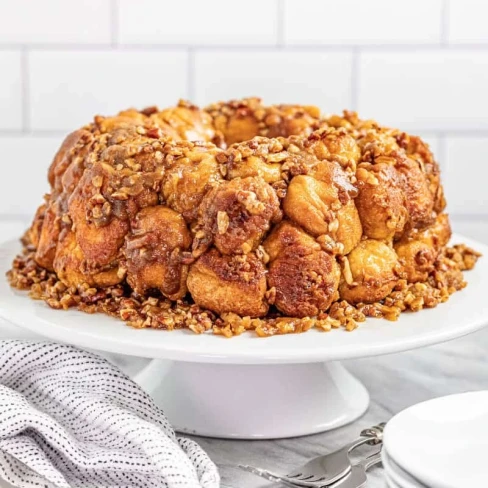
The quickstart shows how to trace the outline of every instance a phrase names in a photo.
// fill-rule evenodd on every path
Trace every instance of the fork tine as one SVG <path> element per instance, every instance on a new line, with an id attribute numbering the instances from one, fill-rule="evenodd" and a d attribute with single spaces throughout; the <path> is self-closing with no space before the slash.
<path id="1" fill-rule="evenodd" d="M 245 471 L 249 472 L 256 475 L 266 479 L 270 481 L 278 482 L 280 481 L 278 477 L 272 476 L 274 475 L 270 472 L 266 470 L 248 465 L 240 465 L 239 463 L 238 467 Z"/>
<path id="2" fill-rule="evenodd" d="M 286 479 L 286 478 L 271 472 L 267 470 L 255 467 L 248 465 L 243 465 L 239 464 L 238 467 L 243 470 L 265 479 L 276 483 L 280 483 L 292 488 L 296 488 L 300 486 Z"/>

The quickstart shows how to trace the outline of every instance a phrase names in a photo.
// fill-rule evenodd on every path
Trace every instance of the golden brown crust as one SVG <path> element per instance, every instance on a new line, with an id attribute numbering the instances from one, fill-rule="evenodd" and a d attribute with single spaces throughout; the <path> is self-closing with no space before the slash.
<path id="1" fill-rule="evenodd" d="M 91 139 L 91 132 L 83 128 L 69 134 L 64 140 L 60 148 L 55 155 L 48 172 L 48 178 L 50 185 L 60 191 L 61 188 L 61 179 L 68 168 L 71 164 L 74 157 L 78 155 Z"/>
<path id="2" fill-rule="evenodd" d="M 111 201 L 107 198 L 111 179 L 115 178 L 115 170 L 107 165 L 96 163 L 90 169 L 85 171 L 79 183 L 69 199 L 68 206 L 68 212 L 72 227 L 76 236 L 76 240 L 83 252 L 86 259 L 86 267 L 92 269 L 109 265 L 117 258 L 120 248 L 129 229 L 129 223 L 127 219 L 113 218 Z M 97 185 L 101 181 L 101 186 Z"/>
<path id="3" fill-rule="evenodd" d="M 312 235 L 316 236 L 325 235 L 329 236 L 342 246 L 342 253 L 348 254 L 358 243 L 362 234 L 361 225 L 355 204 L 346 191 L 334 179 L 332 184 L 307 175 L 296 175 L 289 184 L 286 196 L 283 202 L 283 208 L 286 215 Z"/>
<path id="4" fill-rule="evenodd" d="M 42 225 L 36 249 L 36 254 L 35 258 L 37 263 L 41 266 L 51 271 L 54 270 L 53 264 L 56 252 L 56 248 L 59 237 L 61 222 L 56 208 L 57 202 L 50 200 L 45 208 L 45 209 L 42 219 Z M 34 243 L 34 239 L 30 242 Z M 35 225 L 38 225 L 35 220 Z"/>
<path id="5" fill-rule="evenodd" d="M 444 196 L 443 188 L 440 181 L 440 169 L 438 164 L 429 148 L 428 144 L 423 141 L 420 137 L 411 135 L 401 132 L 396 137 L 399 146 L 405 149 L 407 156 L 414 160 L 418 161 L 429 183 L 429 190 L 434 199 L 434 209 L 436 213 L 440 213 L 445 209 L 446 203 Z"/>
<path id="6" fill-rule="evenodd" d="M 348 170 L 354 173 L 361 154 L 359 146 L 353 136 L 343 129 L 327 128 L 322 128 L 312 133 L 304 142 L 304 146 L 308 152 L 312 153 L 320 160 L 334 161 L 340 164 L 344 170 Z"/>
<path id="7" fill-rule="evenodd" d="M 38 208 L 34 216 L 32 224 L 26 232 L 23 237 L 23 243 L 28 246 L 31 246 L 36 249 L 39 247 L 39 242 L 41 234 L 45 216 L 47 205 L 42 203 Z"/>
<path id="8" fill-rule="evenodd" d="M 233 312 L 241 316 L 261 317 L 267 314 L 268 305 L 265 299 L 266 287 L 266 271 L 262 262 L 253 254 L 227 256 L 221 254 L 214 248 L 205 253 L 191 266 L 188 278 L 188 288 L 193 298 L 197 304 L 220 314 L 228 312 Z"/>
<path id="9" fill-rule="evenodd" d="M 400 268 L 397 256 L 394 250 L 384 242 L 372 239 L 367 239 L 360 242 L 358 246 L 346 257 L 342 257 L 342 279 L 339 289 L 341 298 L 351 303 L 372 303 L 384 299 L 393 289 L 398 280 Z"/>
<path id="10" fill-rule="evenodd" d="M 123 251 L 126 259 L 127 273 L 127 282 L 138 294 L 143 295 L 152 289 L 159 290 L 163 295 L 172 300 L 183 298 L 187 292 L 186 281 L 188 266 L 183 263 L 182 252 L 188 249 L 191 243 L 191 237 L 183 217 L 178 213 L 166 207 L 159 205 L 144 208 L 137 213 L 131 223 L 131 230 L 127 236 Z"/>
<path id="11" fill-rule="evenodd" d="M 185 101 L 170 109 L 126 110 L 112 117 L 96 116 L 93 122 L 66 137 L 49 170 L 51 190 L 25 238 L 37 265 L 57 275 L 63 286 L 100 297 L 107 293 L 130 293 L 134 300 L 155 299 L 204 308 L 221 315 L 217 332 L 228 336 L 230 316 L 251 317 L 235 325 L 232 334 L 250 327 L 271 308 L 272 322 L 254 326 L 260 335 L 268 335 L 279 330 L 305 330 L 312 325 L 305 318 L 316 316 L 324 330 L 343 318 L 348 325 L 357 312 L 335 302 L 339 296 L 351 303 L 372 304 L 393 296 L 399 284 L 432 281 L 450 234 L 448 216 L 441 213 L 445 205 L 438 166 L 427 145 L 420 138 L 358 118 L 354 112 L 323 118 L 317 108 L 294 105 L 264 106 L 258 98 L 212 105 L 203 110 Z M 448 289 L 462 287 L 462 275 L 452 272 Z M 370 313 L 379 313 L 376 307 L 364 309 Z M 201 323 L 190 325 L 200 331 Z"/>
<path id="12" fill-rule="evenodd" d="M 406 196 L 406 206 L 410 216 L 410 221 L 413 227 L 418 228 L 423 228 L 427 227 L 433 223 L 435 219 L 434 208 L 434 196 L 430 191 L 428 182 L 418 162 L 407 158 L 399 158 L 395 167 L 401 176 L 400 180 L 400 184 Z"/>
<path id="13" fill-rule="evenodd" d="M 322 248 L 317 241 L 292 221 L 285 220 L 276 226 L 263 243 L 263 248 L 267 255 L 269 260 L 273 261 L 286 251 L 292 249 L 298 255 L 306 255 L 320 250 Z"/>
<path id="14" fill-rule="evenodd" d="M 339 268 L 335 259 L 332 255 L 323 251 L 318 243 L 297 226 L 289 222 L 282 222 L 266 240 L 263 246 L 270 260 L 268 279 L 270 302 L 286 315 L 299 317 L 316 316 L 321 311 L 327 310 L 333 301 L 337 299 L 337 290 L 340 275 Z"/>
<path id="15" fill-rule="evenodd" d="M 176 107 L 170 108 L 154 113 L 149 116 L 151 124 L 164 128 L 168 126 L 175 132 L 181 140 L 198 141 L 203 141 L 210 142 L 214 140 L 215 136 L 213 121 L 210 115 L 196 106 L 188 102 L 181 100 Z"/>
<path id="16" fill-rule="evenodd" d="M 56 273 L 60 280 L 67 286 L 76 288 L 85 283 L 93 285 L 93 281 L 90 277 L 86 275 L 80 270 L 84 260 L 84 256 L 79 246 L 76 241 L 76 237 L 73 231 L 66 229 L 60 235 L 53 265 Z"/>
<path id="17" fill-rule="evenodd" d="M 188 223 L 194 221 L 197 217 L 199 205 L 209 189 L 223 180 L 216 157 L 219 152 L 215 148 L 204 146 L 198 146 L 193 148 L 183 148 L 180 155 L 176 155 L 166 164 L 162 185 L 162 195 L 167 205 L 177 212 L 181 213 Z"/>
<path id="18" fill-rule="evenodd" d="M 226 145 L 231 145 L 240 142 L 249 140 L 256 136 L 263 136 L 271 138 L 282 137 L 287 137 L 295 135 L 308 135 L 320 126 L 320 110 L 314 106 L 288 105 L 280 105 L 266 106 L 262 104 L 261 99 L 256 97 L 239 100 L 233 100 L 226 102 L 221 102 L 210 105 L 204 109 L 212 116 L 216 131 L 220 132 Z"/>
<path id="19" fill-rule="evenodd" d="M 358 191 L 358 196 L 355 201 L 359 214 L 364 234 L 368 237 L 375 239 L 391 240 L 402 233 L 409 215 L 406 200 L 406 196 L 400 184 L 400 177 L 394 166 L 386 163 L 361 163 L 356 173 Z"/>
<path id="20" fill-rule="evenodd" d="M 302 256 L 295 256 L 289 252 L 280 256 L 269 265 L 268 284 L 275 295 L 273 303 L 285 315 L 295 317 L 315 317 L 322 311 L 328 310 L 333 301 L 338 300 L 337 289 L 339 282 L 339 268 L 333 256 L 324 251 L 320 250 L 308 255 Z"/>
<path id="21" fill-rule="evenodd" d="M 442 248 L 446 246 L 451 236 L 451 230 L 449 220 L 447 214 L 439 214 L 436 219 L 435 223 L 430 227 L 421 231 L 413 229 L 394 245 L 395 250 L 406 275 L 408 282 L 412 283 L 425 281 L 434 268 L 436 260 Z"/>
<path id="22" fill-rule="evenodd" d="M 222 254 L 247 253 L 256 249 L 265 234 L 270 229 L 271 224 L 279 222 L 281 214 L 278 198 L 273 188 L 260 177 L 249 177 L 244 179 L 238 178 L 224 182 L 210 190 L 204 198 L 199 210 L 198 228 L 199 232 L 203 232 L 202 240 L 207 246 L 213 243 Z"/>
<path id="23" fill-rule="evenodd" d="M 264 179 L 268 183 L 272 184 L 283 180 L 283 173 L 282 169 L 283 165 L 290 156 L 284 145 L 285 141 L 278 139 L 271 139 L 263 137 L 256 137 L 249 141 L 234 144 L 224 153 L 220 157 L 222 163 L 225 163 L 224 172 L 228 179 L 243 178 L 253 176 L 258 176 Z"/>
<path id="24" fill-rule="evenodd" d="M 66 228 L 61 231 L 54 261 L 53 266 L 56 273 L 59 278 L 66 286 L 74 288 L 82 288 L 86 286 L 104 288 L 119 284 L 122 280 L 116 263 L 112 263 L 104 267 L 99 266 L 91 267 L 87 265 L 88 262 L 84 253 L 76 239 L 75 233 L 69 229 Z"/>

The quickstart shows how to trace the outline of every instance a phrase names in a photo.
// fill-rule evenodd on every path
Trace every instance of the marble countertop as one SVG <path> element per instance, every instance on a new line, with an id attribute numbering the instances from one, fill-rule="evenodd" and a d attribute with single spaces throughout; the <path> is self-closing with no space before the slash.
<path id="1" fill-rule="evenodd" d="M 449 394 L 488 388 L 488 368 L 487 364 L 488 332 L 488 328 L 457 340 L 424 349 L 373 358 L 349 361 L 343 363 L 369 390 L 371 397 L 370 407 L 363 417 L 349 425 L 329 432 L 305 437 L 272 441 L 237 441 L 194 437 L 220 467 L 223 488 L 260 488 L 275 486 L 239 470 L 237 464 L 251 464 L 285 472 L 309 458 L 338 448 L 356 437 L 363 428 L 388 419 L 406 407 L 428 399 Z M 13 222 L 5 223 L 0 222 L 0 235 L 3 240 L 19 234 L 24 223 Z M 0 327 L 0 338 L 8 337 L 23 338 L 32 336 L 14 327 L 1 322 Z M 373 468 L 370 472 L 367 487 L 372 488 L 385 488 L 381 468 Z M 473 232 L 466 231 L 466 226 L 460 230 L 466 234 L 488 243 L 488 226 L 480 231 L 480 226 L 473 222 Z"/>

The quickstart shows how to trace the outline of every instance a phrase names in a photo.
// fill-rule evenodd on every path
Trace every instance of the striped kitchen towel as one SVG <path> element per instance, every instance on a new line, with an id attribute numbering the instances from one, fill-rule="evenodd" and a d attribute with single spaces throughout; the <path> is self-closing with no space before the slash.
<path id="1" fill-rule="evenodd" d="M 183 488 L 219 488 L 219 476 L 216 467 L 203 450 L 193 440 L 178 438 L 161 410 L 141 388 L 108 361 L 91 353 L 69 346 L 50 343 L 8 340 L 0 342 L 0 478 L 19 488 L 41 487 L 52 488 L 148 488 L 152 487 Z"/>

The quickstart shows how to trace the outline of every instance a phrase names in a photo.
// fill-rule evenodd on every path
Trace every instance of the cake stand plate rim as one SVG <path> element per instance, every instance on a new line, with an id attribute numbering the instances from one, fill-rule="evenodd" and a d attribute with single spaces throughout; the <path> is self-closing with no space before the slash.
<path id="1" fill-rule="evenodd" d="M 485 302 L 484 290 L 488 289 L 488 246 L 455 233 L 451 242 L 463 242 L 483 253 L 485 257 L 480 259 L 475 269 L 466 273 L 467 288 L 454 294 L 449 301 L 433 309 L 426 309 L 419 312 L 402 314 L 397 322 L 389 322 L 383 319 L 369 319 L 353 332 L 334 330 L 326 333 L 315 330 L 300 334 L 260 338 L 248 333 L 229 339 L 209 334 L 198 335 L 186 330 L 168 331 L 129 328 L 121 321 L 102 314 L 88 314 L 72 309 L 67 311 L 53 310 L 41 301 L 31 300 L 26 293 L 12 289 L 5 278 L 0 281 L 0 317 L 16 325 L 49 339 L 82 347 L 135 356 L 201 363 L 262 364 L 308 363 L 368 357 L 399 352 L 432 345 L 454 339 L 476 331 L 488 324 L 488 306 Z M 0 272 L 4 277 L 21 245 L 16 241 L 8 241 L 0 244 Z"/>

